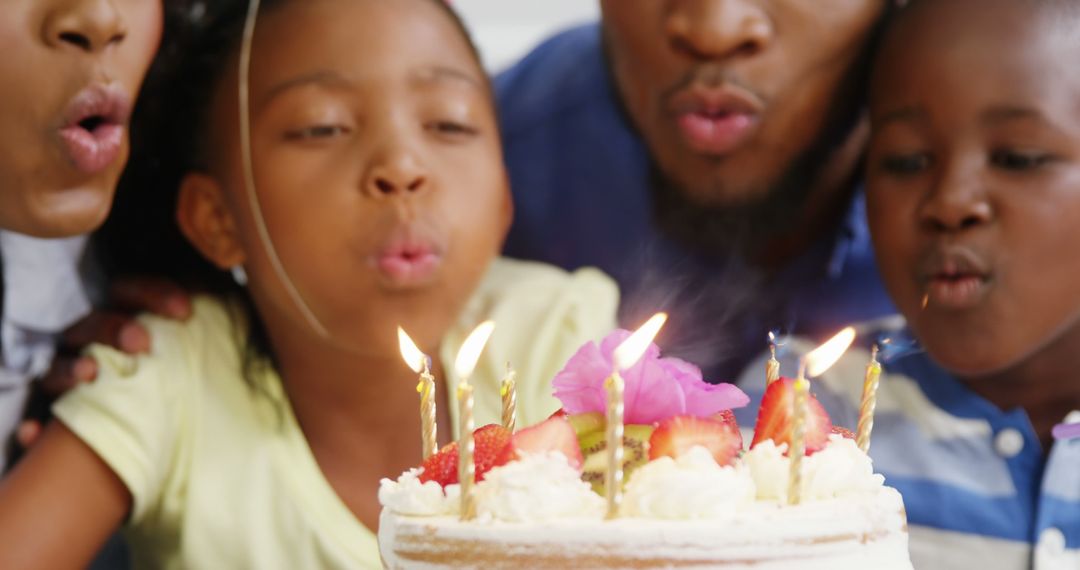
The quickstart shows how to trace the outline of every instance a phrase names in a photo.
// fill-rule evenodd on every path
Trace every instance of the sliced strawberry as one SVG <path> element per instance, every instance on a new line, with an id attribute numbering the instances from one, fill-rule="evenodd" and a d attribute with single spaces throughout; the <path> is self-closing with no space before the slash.
<path id="1" fill-rule="evenodd" d="M 456 442 L 451 442 L 429 457 L 422 464 L 422 471 L 419 477 L 420 482 L 435 481 L 444 487 L 449 485 L 458 483 L 458 450 Z"/>
<path id="2" fill-rule="evenodd" d="M 843 427 L 837 426 L 833 426 L 830 433 L 839 435 L 847 439 L 855 440 L 855 434 L 849 430 Z"/>
<path id="3" fill-rule="evenodd" d="M 512 436 L 509 430 L 498 424 L 490 424 L 477 429 L 474 433 L 475 450 L 474 455 L 477 481 L 483 481 L 485 474 L 492 468 L 504 464 L 498 461 L 509 444 Z"/>
<path id="4" fill-rule="evenodd" d="M 500 465 L 518 459 L 525 454 L 533 454 L 554 451 L 562 453 L 567 459 L 571 467 L 580 471 L 583 464 L 583 459 L 575 430 L 565 416 L 556 415 L 534 426 L 519 431 L 513 434 L 508 445 L 497 460 L 495 464 Z"/>
<path id="5" fill-rule="evenodd" d="M 771 440 L 777 445 L 790 444 L 792 425 L 791 419 L 794 396 L 794 380 L 782 378 L 769 385 L 762 399 L 751 448 L 766 440 Z M 825 447 L 832 428 L 831 422 L 823 407 L 812 395 L 808 395 L 806 420 L 804 426 L 804 437 L 806 454 L 809 455 Z"/>
<path id="6" fill-rule="evenodd" d="M 560 408 L 549 416 L 549 418 L 552 417 L 565 417 L 568 415 L 564 408 Z"/>
<path id="7" fill-rule="evenodd" d="M 737 429 L 739 427 L 735 416 L 732 410 L 724 410 L 710 416 L 710 419 L 728 424 Z"/>
<path id="8" fill-rule="evenodd" d="M 727 422 L 691 416 L 674 416 L 661 422 L 653 432 L 649 441 L 649 460 L 665 456 L 677 458 L 686 453 L 694 446 L 702 446 L 710 452 L 718 464 L 722 466 L 730 465 L 742 450 L 742 439 L 738 428 Z"/>
<path id="9" fill-rule="evenodd" d="M 510 432 L 499 424 L 490 424 L 473 431 L 476 481 L 482 481 L 489 469 L 502 464 L 498 460 L 509 443 L 511 436 Z M 444 486 L 458 483 L 458 466 L 459 456 L 457 442 L 451 442 L 423 462 L 423 471 L 419 477 L 420 482 L 435 481 Z"/>

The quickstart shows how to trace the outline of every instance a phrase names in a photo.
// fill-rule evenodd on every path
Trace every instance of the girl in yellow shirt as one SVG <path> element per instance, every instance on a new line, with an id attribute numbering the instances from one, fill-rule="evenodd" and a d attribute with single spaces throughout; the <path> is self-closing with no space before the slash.
<path id="1" fill-rule="evenodd" d="M 211 295 L 196 299 L 193 317 L 185 324 L 146 317 L 155 345 L 149 356 L 131 357 L 101 347 L 93 348 L 102 368 L 97 383 L 79 388 L 56 405 L 57 418 L 36 448 L 0 488 L 0 568 L 83 566 L 111 533 L 124 524 L 138 565 L 159 568 L 257 568 L 378 567 L 375 540 L 378 480 L 418 464 L 421 450 L 415 377 L 398 356 L 396 328 L 402 325 L 434 360 L 436 376 L 455 382 L 445 365 L 472 325 L 492 317 L 499 326 L 475 377 L 478 423 L 498 421 L 497 382 L 507 359 L 519 369 L 519 426 L 537 422 L 556 408 L 548 382 L 580 343 L 598 338 L 613 327 L 617 292 L 606 277 L 587 269 L 571 275 L 545 266 L 496 259 L 512 213 L 491 91 L 473 47 L 456 16 L 439 0 L 263 0 L 249 55 L 243 48 L 246 0 L 194 3 L 184 33 L 162 61 L 146 111 L 168 120 L 154 135 L 177 148 L 135 165 L 156 177 L 138 190 L 145 198 L 175 204 L 153 230 L 166 236 L 174 223 L 202 259 L 156 250 L 157 263 L 175 276 L 195 278 Z M 439 394 L 439 431 L 444 444 L 453 435 L 447 389 Z M 138 211 L 152 221 L 156 210 Z"/>

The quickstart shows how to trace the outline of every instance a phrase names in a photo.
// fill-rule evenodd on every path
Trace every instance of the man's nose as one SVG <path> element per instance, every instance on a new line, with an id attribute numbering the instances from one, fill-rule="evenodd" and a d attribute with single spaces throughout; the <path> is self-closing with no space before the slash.
<path id="1" fill-rule="evenodd" d="M 757 0 L 676 0 L 669 13 L 665 28 L 672 46 L 677 51 L 698 60 L 711 60 L 750 56 L 758 54 L 768 46 L 773 36 L 773 25 L 768 15 Z"/>

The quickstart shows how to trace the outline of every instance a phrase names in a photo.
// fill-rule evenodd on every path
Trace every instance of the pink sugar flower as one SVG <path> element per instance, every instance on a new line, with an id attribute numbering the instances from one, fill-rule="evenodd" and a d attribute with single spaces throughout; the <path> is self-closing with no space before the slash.
<path id="1" fill-rule="evenodd" d="M 625 422 L 632 424 L 651 424 L 676 415 L 710 416 L 721 411 L 746 406 L 750 399 L 736 386 L 728 384 L 711 385 L 705 382 L 698 367 L 677 358 L 662 358 L 658 347 L 653 343 L 638 363 L 621 373 L 625 383 Z M 613 372 L 613 352 L 631 333 L 625 330 L 617 330 L 605 337 L 599 346 L 592 342 L 582 346 L 553 381 L 554 395 L 562 402 L 564 410 L 569 414 L 606 411 L 606 394 L 604 382 Z"/>

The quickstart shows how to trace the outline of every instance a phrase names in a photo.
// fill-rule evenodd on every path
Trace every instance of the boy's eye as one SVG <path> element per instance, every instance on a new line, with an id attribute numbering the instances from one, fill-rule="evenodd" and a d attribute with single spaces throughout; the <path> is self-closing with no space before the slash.
<path id="1" fill-rule="evenodd" d="M 427 125 L 428 129 L 438 133 L 453 136 L 472 135 L 478 132 L 474 127 L 466 124 L 454 121 L 435 121 Z"/>
<path id="2" fill-rule="evenodd" d="M 896 175 L 910 175 L 918 173 L 924 170 L 930 166 L 930 157 L 924 153 L 914 153 L 916 154 L 893 155 L 889 155 L 882 158 L 880 162 L 881 167 L 885 172 Z"/>
<path id="3" fill-rule="evenodd" d="M 991 162 L 993 165 L 1006 170 L 1021 171 L 1037 168 L 1045 164 L 1050 161 L 1051 157 L 1047 154 L 1036 152 L 1024 152 L 1008 150 L 997 150 L 991 153 Z"/>
<path id="4" fill-rule="evenodd" d="M 314 125 L 299 129 L 295 129 L 287 132 L 285 137 L 289 140 L 311 140 L 326 139 L 346 134 L 349 132 L 349 128 L 343 125 Z"/>

